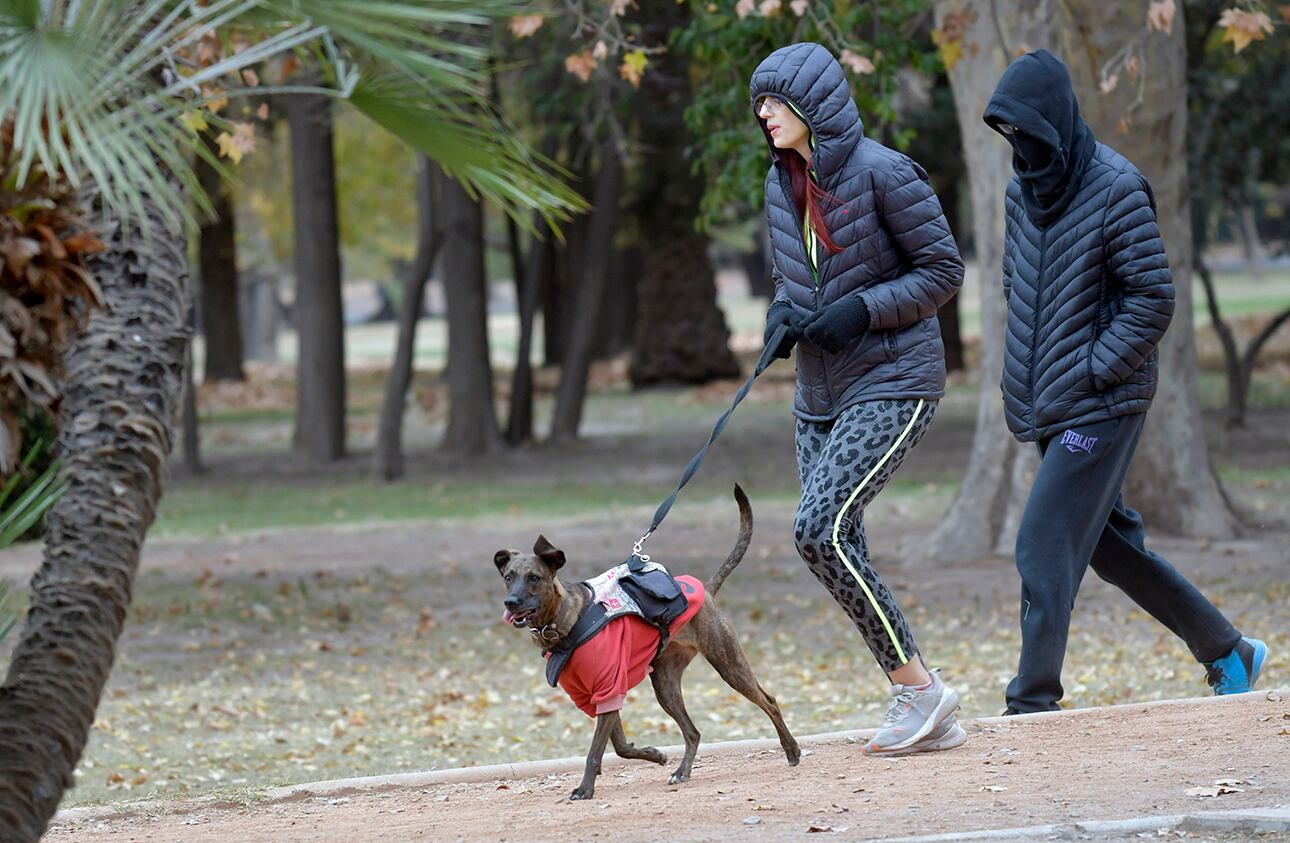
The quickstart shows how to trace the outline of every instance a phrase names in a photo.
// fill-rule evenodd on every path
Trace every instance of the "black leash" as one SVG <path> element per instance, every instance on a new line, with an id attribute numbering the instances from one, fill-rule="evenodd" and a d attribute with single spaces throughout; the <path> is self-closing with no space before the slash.
<path id="1" fill-rule="evenodd" d="M 643 536 L 635 542 L 630 563 L 634 569 L 649 561 L 650 557 L 642 552 L 642 545 L 657 529 L 668 513 L 679 494 L 697 471 L 709 449 L 724 429 L 733 412 L 750 391 L 755 381 L 775 360 L 774 353 L 788 330 L 788 326 L 780 324 L 766 344 L 753 372 L 735 394 L 732 404 L 717 421 L 708 440 L 690 461 L 685 469 L 675 490 L 656 510 L 649 528 Z"/>

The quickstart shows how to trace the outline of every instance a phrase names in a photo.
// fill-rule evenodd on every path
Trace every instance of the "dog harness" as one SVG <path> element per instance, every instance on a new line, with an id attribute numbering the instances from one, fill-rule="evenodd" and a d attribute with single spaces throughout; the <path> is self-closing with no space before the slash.
<path id="1" fill-rule="evenodd" d="M 619 709 L 626 692 L 644 679 L 654 658 L 700 609 L 704 599 L 704 585 L 692 576 L 673 577 L 663 565 L 635 561 L 635 566 L 624 563 L 580 585 L 593 594 L 568 636 L 547 654 L 546 678 L 551 687 L 561 686 L 580 709 L 591 716 Z"/>

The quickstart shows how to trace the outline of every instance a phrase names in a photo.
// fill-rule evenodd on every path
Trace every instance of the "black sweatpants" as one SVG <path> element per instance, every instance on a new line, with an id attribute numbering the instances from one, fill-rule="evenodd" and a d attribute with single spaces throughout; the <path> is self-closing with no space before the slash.
<path id="1" fill-rule="evenodd" d="M 1221 612 L 1165 560 L 1145 548 L 1143 524 L 1138 513 L 1125 506 L 1121 490 L 1143 428 L 1145 414 L 1136 414 L 1070 429 L 1039 443 L 1042 461 L 1029 496 L 1017 538 L 1016 563 L 1022 581 L 1021 612 L 1022 646 L 1018 674 L 1007 687 L 1007 705 L 1020 712 L 1056 710 L 1063 693 L 1061 675 L 1071 616 L 1078 588 L 1090 564 L 1098 576 L 1117 587 L 1185 642 L 1198 662 L 1209 662 L 1226 655 L 1242 637 Z"/>

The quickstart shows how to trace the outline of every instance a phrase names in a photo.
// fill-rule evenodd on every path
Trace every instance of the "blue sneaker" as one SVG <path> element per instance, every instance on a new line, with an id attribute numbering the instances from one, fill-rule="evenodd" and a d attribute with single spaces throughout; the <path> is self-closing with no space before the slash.
<path id="1" fill-rule="evenodd" d="M 1207 682 L 1214 690 L 1215 695 L 1225 695 L 1243 693 L 1254 689 L 1268 652 L 1268 646 L 1261 640 L 1243 637 L 1227 655 L 1207 665 Z"/>

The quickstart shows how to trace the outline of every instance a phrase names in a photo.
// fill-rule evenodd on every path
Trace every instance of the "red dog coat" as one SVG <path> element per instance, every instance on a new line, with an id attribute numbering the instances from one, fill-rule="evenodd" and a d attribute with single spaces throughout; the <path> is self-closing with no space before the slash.
<path id="1" fill-rule="evenodd" d="M 560 674 L 558 682 L 577 706 L 590 717 L 622 709 L 627 692 L 641 682 L 650 671 L 650 663 L 655 657 L 660 640 L 659 629 L 636 615 L 630 614 L 615 618 L 590 640 L 576 649 Z M 702 606 L 705 595 L 703 583 L 692 576 L 682 575 L 675 578 L 686 598 L 688 607 L 669 627 L 669 635 L 675 637 Z"/>

